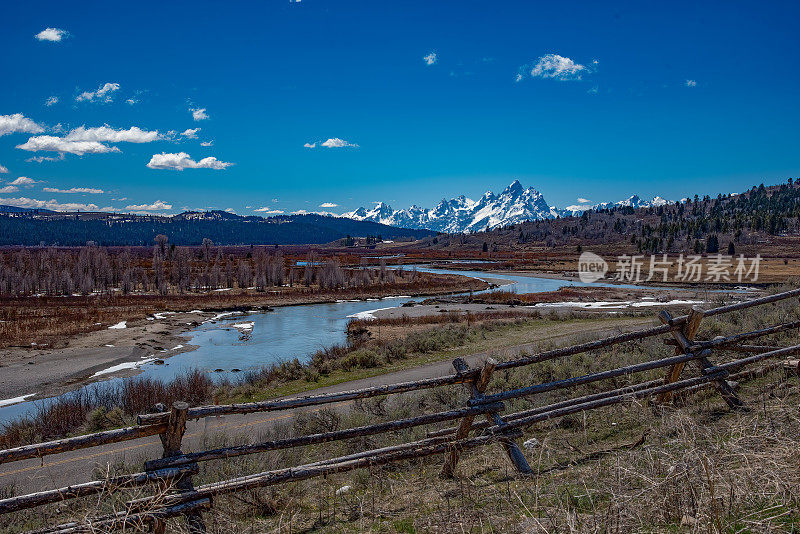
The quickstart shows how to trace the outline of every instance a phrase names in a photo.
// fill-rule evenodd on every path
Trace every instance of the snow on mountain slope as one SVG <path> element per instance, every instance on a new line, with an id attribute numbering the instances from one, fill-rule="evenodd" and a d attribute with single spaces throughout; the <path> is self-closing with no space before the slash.
<path id="1" fill-rule="evenodd" d="M 516 180 L 497 195 L 488 190 L 477 202 L 462 195 L 449 200 L 443 199 L 435 208 L 427 209 L 414 205 L 407 209 L 393 210 L 391 206 L 380 201 L 372 210 L 361 207 L 354 211 L 344 213 L 340 216 L 362 221 L 366 220 L 398 227 L 433 230 L 450 233 L 470 233 L 531 220 L 539 220 L 570 216 L 577 216 L 590 209 L 601 209 L 615 206 L 629 206 L 635 208 L 665 205 L 669 202 L 657 196 L 651 201 L 645 201 L 635 195 L 616 203 L 604 203 L 593 205 L 576 205 L 561 209 L 548 205 L 541 193 L 533 188 L 525 188 Z"/>

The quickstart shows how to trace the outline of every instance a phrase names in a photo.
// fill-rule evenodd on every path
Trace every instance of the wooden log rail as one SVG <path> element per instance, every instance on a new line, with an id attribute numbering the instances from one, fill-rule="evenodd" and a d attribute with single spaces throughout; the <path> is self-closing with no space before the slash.
<path id="1" fill-rule="evenodd" d="M 478 401 L 484 398 L 484 393 L 490 382 L 497 363 L 493 358 L 488 358 L 485 362 L 478 378 L 468 384 L 468 389 L 471 401 Z M 531 474 L 532 470 L 519 447 L 513 440 L 510 433 L 504 433 L 500 441 L 509 459 L 519 474 Z M 456 465 L 459 458 L 459 448 L 454 445 L 450 450 L 442 469 L 441 476 L 448 478 L 453 477 Z M 470 414 L 463 418 L 455 434 L 455 440 L 459 441 L 467 437 L 473 426 L 474 416 Z M 502 403 L 482 403 L 482 405 L 489 406 L 499 404 L 501 408 L 486 412 L 486 421 L 499 427 L 503 427 L 505 423 L 499 414 L 502 408 Z M 469 369 L 466 361 L 461 358 L 457 358 L 452 362 L 458 373 L 463 373 Z"/>
<path id="2" fill-rule="evenodd" d="M 791 355 L 800 351 L 800 344 L 782 348 L 735 360 L 704 369 L 703 372 L 707 374 L 715 373 L 723 370 L 727 372 L 738 370 L 747 365 L 771 358 Z"/>
<path id="3" fill-rule="evenodd" d="M 691 346 L 704 315 L 703 311 L 693 307 L 685 326 L 682 330 L 672 331 L 672 335 L 678 343 L 675 353 L 691 354 Z M 745 409 L 744 404 L 737 396 L 730 384 L 722 377 L 715 381 L 715 386 L 725 401 L 731 409 Z M 666 382 L 673 382 L 678 379 L 685 363 L 680 363 L 673 366 L 667 377 Z M 711 352 L 709 348 L 699 352 L 709 351 L 706 355 L 693 360 L 699 367 L 701 371 L 708 369 L 713 366 L 706 356 Z M 659 318 L 663 323 L 668 324 L 672 321 L 672 315 L 666 310 L 662 310 L 659 314 Z M 671 396 L 671 392 L 667 392 L 662 398 Z"/>
<path id="4" fill-rule="evenodd" d="M 462 383 L 472 380 L 480 371 L 471 369 L 469 373 L 450 375 L 410 382 L 378 386 L 330 394 L 300 397 L 273 401 L 269 401 L 223 405 L 213 405 L 190 408 L 187 413 L 187 419 L 195 419 L 214 416 L 288 410 L 296 408 L 313 406 L 415 391 Z M 156 413 L 139 415 L 136 421 L 141 425 L 148 425 L 166 423 L 169 414 Z"/>
<path id="5" fill-rule="evenodd" d="M 455 442 L 450 441 L 425 444 L 417 442 L 413 448 L 371 454 L 357 459 L 344 460 L 340 458 L 333 459 L 327 463 L 309 464 L 248 475 L 225 481 L 211 483 L 197 487 L 193 494 L 171 495 L 163 498 L 163 505 L 170 506 L 200 499 L 219 496 L 241 491 L 260 488 L 289 482 L 305 480 L 316 477 L 322 477 L 365 467 L 378 466 L 401 461 L 410 460 L 448 453 L 454 443 L 461 451 L 489 444 L 498 440 L 498 436 L 488 434 Z M 136 512 L 152 506 L 155 500 L 152 496 L 128 502 L 129 510 Z"/>
<path id="6" fill-rule="evenodd" d="M 248 475 L 226 481 L 207 484 L 190 493 L 167 496 L 162 505 L 168 508 L 213 497 L 237 492 L 339 473 L 365 467 L 376 466 L 450 452 L 454 446 L 463 451 L 485 445 L 509 435 L 509 431 L 529 426 L 535 423 L 579 412 L 651 396 L 667 391 L 673 391 L 710 382 L 726 375 L 727 371 L 722 370 L 705 376 L 696 377 L 632 392 L 607 397 L 603 399 L 537 413 L 519 412 L 520 417 L 514 421 L 486 428 L 479 436 L 452 442 L 427 443 L 423 441 L 406 444 L 402 448 L 394 447 L 386 452 L 377 450 L 360 453 L 358 458 L 341 457 L 321 462 Z M 131 514 L 144 514 L 143 510 L 153 505 L 155 498 L 147 497 L 129 502 L 127 512 Z"/>
<path id="7" fill-rule="evenodd" d="M 71 522 L 39 530 L 31 531 L 27 534 L 72 534 L 80 532 L 92 533 L 103 532 L 108 532 L 128 527 L 139 528 L 176 516 L 197 513 L 201 510 L 211 509 L 211 499 L 206 498 L 181 503 L 172 506 L 134 513 L 125 510 L 116 513 L 94 518 L 87 523 Z"/>
<path id="8" fill-rule="evenodd" d="M 139 415 L 136 426 L 0 451 L 0 464 L 160 434 L 164 449 L 163 459 L 148 461 L 143 472 L 0 500 L 0 514 L 120 488 L 156 483 L 163 489 L 162 493 L 129 502 L 125 511 L 92 519 L 90 524 L 66 523 L 42 532 L 80 532 L 87 528 L 107 530 L 148 523 L 156 534 L 164 531 L 166 518 L 185 514 L 191 534 L 206 532 L 200 510 L 209 507 L 213 496 L 377 465 L 440 454 L 448 458 L 442 473 L 452 473 L 460 451 L 494 442 L 500 442 L 519 471 L 525 473 L 526 460 L 513 440 L 521 436 L 524 428 L 552 418 L 654 396 L 662 397 L 678 390 L 692 391 L 715 383 L 728 401 L 735 397 L 726 380 L 732 372 L 755 362 L 800 352 L 800 345 L 778 348 L 765 345 L 745 345 L 741 342 L 800 327 L 800 321 L 792 321 L 753 331 L 705 341 L 693 340 L 702 318 L 729 313 L 800 296 L 800 289 L 703 311 L 696 308 L 690 314 L 674 317 L 662 312 L 660 318 L 664 324 L 503 362 L 487 361 L 482 368 L 471 369 L 456 359 L 456 374 L 417 381 L 371 387 L 325 395 L 316 395 L 261 402 L 189 408 L 185 403 L 175 403 L 170 412 Z M 241 414 L 285 410 L 409 392 L 465 383 L 472 397 L 464 408 L 337 431 L 185 454 L 180 450 L 187 420 L 226 414 Z M 460 426 L 430 432 L 424 440 L 371 450 L 291 468 L 265 472 L 194 487 L 190 477 L 198 472 L 198 462 L 383 433 L 460 418 Z M 677 353 L 673 356 L 492 394 L 485 393 L 493 371 L 525 366 L 669 333 Z M 502 416 L 504 401 L 559 389 L 563 389 L 664 367 L 672 368 L 667 377 L 574 398 Z M 736 350 L 753 355 L 714 366 L 707 358 L 712 349 Z M 687 362 L 698 362 L 702 375 L 680 380 L 680 371 Z M 486 421 L 474 422 L 475 415 L 486 415 Z M 469 433 L 474 430 L 481 432 L 470 439 Z"/>
<path id="9" fill-rule="evenodd" d="M 196 464 L 171 468 L 161 469 L 138 473 L 111 477 L 107 479 L 78 484 L 57 489 L 44 491 L 17 497 L 13 497 L 0 500 L 0 514 L 31 508 L 50 503 L 133 487 L 155 482 L 166 482 L 188 474 L 196 474 L 199 470 Z"/>
<path id="10" fill-rule="evenodd" d="M 0 464 L 32 458 L 38 458 L 44 456 L 75 450 L 151 436 L 164 432 L 167 428 L 167 423 L 147 426 L 137 426 L 100 432 L 96 433 L 31 445 L 24 446 L 0 451 Z"/>
<path id="11" fill-rule="evenodd" d="M 525 397 L 558 389 L 569 388 L 598 381 L 650 370 L 667 367 L 680 363 L 704 357 L 711 352 L 707 348 L 697 353 L 690 353 L 626 366 L 610 370 L 535 385 L 483 396 L 480 400 L 471 399 L 467 402 L 472 405 L 491 402 L 499 402 L 516 398 Z"/>
<path id="12" fill-rule="evenodd" d="M 706 348 L 721 348 L 729 350 L 731 346 L 741 342 L 782 332 L 793 329 L 800 328 L 800 321 L 793 321 L 753 331 L 727 336 L 721 336 L 711 340 L 693 340 L 690 346 L 691 351 Z M 680 346 L 679 342 L 672 338 L 663 340 L 666 345 Z"/>
<path id="13" fill-rule="evenodd" d="M 574 403 L 561 407 L 553 405 L 511 414 L 505 418 L 507 424 L 502 427 L 496 426 L 485 429 L 483 433 L 497 434 L 509 428 L 523 428 L 542 421 L 575 413 L 621 403 L 631 399 L 639 399 L 674 391 L 691 388 L 729 377 L 730 371 L 765 359 L 784 356 L 800 349 L 800 344 L 766 353 L 756 355 L 717 366 L 704 369 L 702 376 L 695 377 L 633 391 L 625 391 L 612 395 L 608 392 L 590 396 L 595 398 L 579 403 Z"/>
<path id="14" fill-rule="evenodd" d="M 148 461 L 145 465 L 145 469 L 160 469 L 213 460 L 229 458 L 281 449 L 291 448 L 385 433 L 418 426 L 431 424 L 485 413 L 501 411 L 505 408 L 500 402 L 473 407 L 469 407 L 410 418 L 342 430 L 295 437 L 253 444 L 222 448 L 194 453 L 190 453 Z"/>
<path id="15" fill-rule="evenodd" d="M 664 384 L 663 379 L 656 379 L 650 381 L 631 385 L 616 389 L 566 400 L 545 406 L 539 407 L 521 412 L 512 413 L 504 415 L 503 420 L 507 422 L 516 420 L 529 415 L 542 412 L 600 399 L 610 396 L 628 394 L 645 389 Z M 428 432 L 427 437 L 432 439 L 456 433 L 457 427 L 450 427 L 442 429 Z M 488 421 L 473 424 L 472 429 L 475 430 L 486 428 L 493 425 Z"/>
<path id="16" fill-rule="evenodd" d="M 724 369 L 707 375 L 685 379 L 670 383 L 652 387 L 633 392 L 604 397 L 600 399 L 546 411 L 540 409 L 530 410 L 531 413 L 520 412 L 515 420 L 507 422 L 505 428 L 519 429 L 530 426 L 536 423 L 580 412 L 622 403 L 635 399 L 640 399 L 667 392 L 674 391 L 706 383 L 723 378 L 729 374 Z M 483 431 L 483 434 L 496 434 L 502 431 L 502 427 L 489 427 Z"/>

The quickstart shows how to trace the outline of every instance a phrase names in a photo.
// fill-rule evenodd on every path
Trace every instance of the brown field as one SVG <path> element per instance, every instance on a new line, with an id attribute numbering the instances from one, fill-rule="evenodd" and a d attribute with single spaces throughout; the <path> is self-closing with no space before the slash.
<path id="1" fill-rule="evenodd" d="M 54 347 L 63 346 L 66 337 L 104 328 L 122 320 L 138 320 L 157 312 L 170 311 L 251 309 L 257 307 L 283 306 L 334 301 L 338 299 L 362 299 L 396 295 L 433 295 L 464 291 L 485 289 L 487 284 L 478 280 L 451 275 L 418 273 L 416 279 L 399 278 L 393 283 L 376 284 L 368 287 L 333 290 L 322 290 L 317 287 L 305 287 L 301 286 L 273 288 L 263 291 L 234 289 L 227 291 L 163 295 L 154 294 L 134 294 L 124 295 L 113 293 L 104 295 L 59 297 L 7 297 L 0 299 L 0 348 L 19 346 L 30 347 L 32 343 Z"/>

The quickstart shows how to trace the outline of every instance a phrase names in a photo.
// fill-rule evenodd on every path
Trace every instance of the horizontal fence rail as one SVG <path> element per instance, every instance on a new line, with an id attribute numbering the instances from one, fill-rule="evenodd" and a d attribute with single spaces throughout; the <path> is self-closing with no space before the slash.
<path id="1" fill-rule="evenodd" d="M 37 458 L 49 455 L 108 444 L 161 434 L 167 429 L 167 424 L 158 424 L 149 426 L 138 426 L 112 430 L 37 444 L 24 446 L 0 451 L 0 464 L 31 458 Z"/>
<path id="2" fill-rule="evenodd" d="M 703 318 L 741 311 L 800 296 L 799 289 L 705 310 L 694 307 L 689 314 L 673 317 L 665 311 L 658 315 L 663 324 L 501 362 L 489 359 L 480 368 L 469 368 L 461 358 L 454 361 L 455 374 L 415 381 L 370 387 L 323 395 L 312 395 L 260 402 L 192 407 L 177 401 L 169 411 L 139 415 L 135 426 L 35 444 L 0 451 L 0 464 L 159 435 L 164 449 L 162 457 L 145 462 L 143 471 L 0 500 L 0 515 L 56 502 L 137 487 L 153 487 L 152 495 L 126 502 L 124 510 L 80 522 L 63 523 L 37 532 L 66 533 L 149 526 L 153 532 L 163 533 L 167 518 L 186 516 L 190 534 L 205 532 L 202 511 L 211 508 L 212 497 L 390 463 L 438 455 L 445 456 L 442 476 L 453 476 L 460 452 L 496 442 L 501 444 L 519 473 L 531 472 L 516 441 L 527 428 L 544 421 L 594 409 L 650 398 L 665 403 L 673 393 L 684 395 L 713 385 L 733 409 L 743 405 L 728 382 L 762 375 L 783 365 L 779 362 L 747 370 L 741 369 L 762 361 L 800 354 L 800 344 L 782 348 L 768 344 L 752 345 L 744 342 L 800 328 L 800 320 L 789 321 L 751 331 L 705 340 L 694 339 Z M 357 427 L 195 452 L 180 451 L 187 420 L 224 415 L 279 411 L 327 405 L 456 385 L 466 386 L 470 397 L 464 407 Z M 382 447 L 292 467 L 262 472 L 194 487 L 191 480 L 199 471 L 198 463 L 393 432 L 455 420 L 459 425 L 430 431 L 425 439 Z M 674 347 L 675 355 L 498 392 L 486 392 L 494 372 L 524 367 L 669 333 L 663 344 Z M 633 375 L 669 367 L 666 377 L 585 394 L 511 413 L 505 413 L 505 402 Z M 715 350 L 750 354 L 716 365 L 708 359 Z M 698 376 L 680 377 L 686 364 L 696 365 Z"/>

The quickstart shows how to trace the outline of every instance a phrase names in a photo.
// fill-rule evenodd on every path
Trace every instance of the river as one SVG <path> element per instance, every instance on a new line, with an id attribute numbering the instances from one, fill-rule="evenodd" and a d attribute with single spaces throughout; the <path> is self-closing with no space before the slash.
<path id="1" fill-rule="evenodd" d="M 380 308 L 395 307 L 410 300 L 421 301 L 428 297 L 405 297 L 376 299 L 278 307 L 274 311 L 224 317 L 212 322 L 207 322 L 195 329 L 184 334 L 190 344 L 198 348 L 165 359 L 163 364 L 147 363 L 140 367 L 141 373 L 136 377 L 148 377 L 168 380 L 190 369 L 198 369 L 210 372 L 215 379 L 226 377 L 234 379 L 238 372 L 296 358 L 306 362 L 316 350 L 346 342 L 348 316 Z M 558 279 L 435 268 L 416 265 L 417 271 L 460 275 L 483 279 L 503 280 L 508 283 L 498 288 L 521 293 L 549 292 L 564 286 L 610 286 L 606 283 L 589 284 Z M 0 424 L 35 411 L 37 404 L 53 400 L 52 399 L 22 402 L 0 408 Z M 242 330 L 230 325 L 253 322 L 250 336 L 242 337 Z M 107 381 L 131 380 L 116 377 Z M 157 353 L 152 356 L 159 359 L 163 354 Z M 615 284 L 616 287 L 638 287 Z M 96 387 L 92 384 L 83 387 Z"/>

